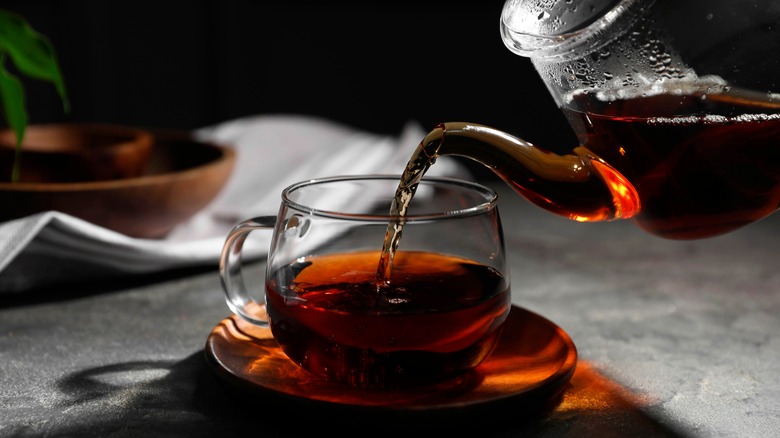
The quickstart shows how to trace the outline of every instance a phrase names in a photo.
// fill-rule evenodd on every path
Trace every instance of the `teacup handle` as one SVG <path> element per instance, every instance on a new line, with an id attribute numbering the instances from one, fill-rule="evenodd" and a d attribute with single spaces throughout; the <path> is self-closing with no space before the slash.
<path id="1" fill-rule="evenodd" d="M 247 291 L 242 276 L 242 270 L 241 255 L 244 242 L 251 232 L 260 229 L 273 229 L 276 223 L 276 216 L 264 216 L 245 220 L 234 226 L 228 234 L 221 254 L 219 271 L 222 288 L 226 296 L 226 302 L 231 311 L 249 322 L 261 327 L 269 327 L 265 317 L 265 302 L 261 303 L 252 298 Z M 259 314 L 263 319 L 257 318 Z"/>

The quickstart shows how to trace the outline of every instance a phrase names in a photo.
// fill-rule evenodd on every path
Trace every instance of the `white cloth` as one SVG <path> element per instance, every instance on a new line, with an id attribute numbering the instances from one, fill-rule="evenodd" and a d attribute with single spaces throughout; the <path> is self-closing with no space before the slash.
<path id="1" fill-rule="evenodd" d="M 234 170 L 222 191 L 209 205 L 162 239 L 137 239 L 115 232 L 59 212 L 48 211 L 0 224 L 0 293 L 21 292 L 43 287 L 142 275 L 179 268 L 217 266 L 226 235 L 233 226 L 246 218 L 277 214 L 282 189 L 295 182 L 319 177 L 359 174 L 401 174 L 412 152 L 427 132 L 414 122 L 407 124 L 398 138 L 363 132 L 325 119 L 293 115 L 269 115 L 243 118 L 196 130 L 195 137 L 235 148 L 237 157 Z M 468 177 L 468 171 L 458 161 L 442 158 L 429 170 L 428 175 Z M 247 242 L 244 258 L 249 260 L 267 255 L 270 233 L 252 233 L 267 237 Z"/>

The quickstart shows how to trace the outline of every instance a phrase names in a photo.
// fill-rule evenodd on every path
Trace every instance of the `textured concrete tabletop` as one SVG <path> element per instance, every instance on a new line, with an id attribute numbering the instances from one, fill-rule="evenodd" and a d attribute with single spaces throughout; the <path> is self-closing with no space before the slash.
<path id="1" fill-rule="evenodd" d="M 780 436 L 780 231 L 780 215 L 725 236 L 699 241 L 670 241 L 647 235 L 629 222 L 578 224 L 542 211 L 495 183 L 501 195 L 500 205 L 510 260 L 514 303 L 549 318 L 566 331 L 577 346 L 579 361 L 574 376 L 555 406 L 543 414 L 498 419 L 483 415 L 469 420 L 472 427 L 488 429 L 477 436 L 607 436 L 758 437 Z M 223 389 L 204 360 L 204 342 L 215 324 L 230 315 L 222 296 L 216 268 L 98 285 L 64 287 L 16 298 L 0 297 L 0 436 L 188 436 L 219 436 L 255 431 L 256 436 L 302 436 L 329 430 L 346 435 L 381 436 L 385 425 L 353 427 L 349 422 L 310 421 L 307 410 L 290 413 L 301 420 L 284 423 L 263 405 L 239 400 Z M 247 268 L 259 275 L 262 262 Z"/>

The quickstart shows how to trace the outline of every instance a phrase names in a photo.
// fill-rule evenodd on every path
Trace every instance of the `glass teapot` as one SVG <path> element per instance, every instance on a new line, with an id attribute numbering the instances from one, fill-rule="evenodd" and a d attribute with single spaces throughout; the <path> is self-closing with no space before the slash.
<path id="1" fill-rule="evenodd" d="M 417 178 L 441 155 L 466 156 L 487 166 L 525 198 L 548 210 L 582 222 L 632 218 L 642 229 L 659 236 L 675 239 L 701 238 L 722 234 L 772 214 L 780 205 L 780 3 L 776 0 L 507 0 L 500 21 L 501 38 L 512 52 L 529 58 L 582 143 L 561 156 L 489 126 L 463 122 L 441 123 L 425 137 L 409 166 L 418 166 Z M 507 84 L 506 90 L 521 89 L 523 84 Z"/>

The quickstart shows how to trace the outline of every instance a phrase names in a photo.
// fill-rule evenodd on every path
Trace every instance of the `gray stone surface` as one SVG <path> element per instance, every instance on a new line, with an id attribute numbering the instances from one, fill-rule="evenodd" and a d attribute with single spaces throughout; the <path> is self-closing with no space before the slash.
<path id="1" fill-rule="evenodd" d="M 629 222 L 582 224 L 549 215 L 497 184 L 511 267 L 514 302 L 559 324 L 577 344 L 580 362 L 570 386 L 550 412 L 526 418 L 521 416 L 480 436 L 602 436 L 777 437 L 780 425 L 780 272 L 776 263 L 780 245 L 780 215 L 725 236 L 697 241 L 670 241 L 648 235 Z M 212 328 L 230 313 L 223 301 L 216 268 L 103 285 L 65 286 L 24 297 L 0 297 L 0 423 L 0 437 L 55 436 L 224 436 L 255 431 L 258 436 L 299 436 L 321 433 L 327 422 L 312 423 L 303 410 L 299 420 L 285 426 L 276 415 L 263 415 L 270 407 L 243 402 L 223 390 L 203 360 L 203 347 Z M 336 426 L 347 435 L 382 435 L 374 430 L 342 423 Z M 473 418 L 474 426 L 491 424 L 494 418 Z M 249 267 L 259 275 L 263 263 Z"/>

